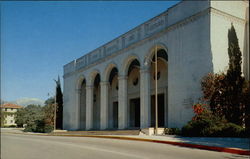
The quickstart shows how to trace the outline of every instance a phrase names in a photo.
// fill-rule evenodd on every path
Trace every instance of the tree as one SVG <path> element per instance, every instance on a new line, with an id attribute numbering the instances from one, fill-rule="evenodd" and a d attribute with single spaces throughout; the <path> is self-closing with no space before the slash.
<path id="1" fill-rule="evenodd" d="M 54 126 L 54 100 L 53 101 L 53 103 L 48 103 L 43 107 L 44 115 L 44 121 L 46 125 L 49 125 Z M 49 100 L 52 101 L 50 97 L 49 99 L 47 101 Z M 55 98 L 52 98 L 53 99 Z"/>
<path id="2" fill-rule="evenodd" d="M 27 121 L 27 115 L 26 117 L 27 109 L 23 108 L 20 109 L 18 109 L 16 113 L 16 121 L 15 121 L 18 127 L 23 127 L 24 123 L 25 125 Z"/>
<path id="3" fill-rule="evenodd" d="M 63 120 L 63 95 L 61 89 L 60 79 L 58 75 L 58 80 L 56 81 L 55 79 L 56 85 L 56 104 L 57 108 L 56 115 L 56 129 L 62 129 L 63 127 L 62 128 Z"/>
<path id="4" fill-rule="evenodd" d="M 3 127 L 4 126 L 5 116 L 4 112 L 1 110 L 0 111 L 1 114 L 0 115 L 1 125 L 0 126 Z"/>
<path id="5" fill-rule="evenodd" d="M 37 127 L 36 123 L 43 120 L 44 114 L 40 105 L 29 105 L 26 107 L 18 110 L 16 114 L 16 121 L 17 125 L 22 126 L 23 124 L 27 124 L 26 128 L 25 126 L 25 131 L 32 131 L 36 132 Z"/>
<path id="6" fill-rule="evenodd" d="M 250 98 L 248 91 L 250 86 L 246 84 L 247 82 L 242 75 L 241 67 L 242 61 L 242 57 L 237 38 L 236 32 L 233 25 L 228 31 L 228 46 L 229 64 L 229 68 L 226 73 L 209 74 L 205 77 L 203 79 L 201 84 L 204 95 L 204 99 L 209 102 L 210 107 L 214 114 L 221 116 L 225 116 L 228 121 L 239 125 L 243 125 L 243 119 L 250 113 L 247 113 L 249 106 L 247 99 Z"/>
<path id="7" fill-rule="evenodd" d="M 244 117 L 245 125 L 249 132 L 248 132 L 250 135 L 250 81 L 248 81 L 244 83 L 243 92 L 243 98 L 244 108 L 243 106 L 244 113 Z"/>
<path id="8" fill-rule="evenodd" d="M 225 82 L 227 85 L 225 93 L 226 100 L 224 110 L 226 118 L 231 122 L 241 125 L 242 125 L 243 107 L 242 99 L 243 95 L 243 84 L 245 80 L 242 76 L 241 66 L 242 62 L 242 55 L 239 47 L 237 35 L 233 25 L 232 25 L 228 32 L 228 46 L 229 64 L 229 68 L 226 75 Z"/>

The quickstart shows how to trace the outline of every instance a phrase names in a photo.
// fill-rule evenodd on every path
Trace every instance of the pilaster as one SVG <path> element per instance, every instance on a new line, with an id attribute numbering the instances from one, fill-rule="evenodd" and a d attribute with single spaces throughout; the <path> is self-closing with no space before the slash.
<path id="1" fill-rule="evenodd" d="M 76 92 L 76 108 L 75 119 L 76 123 L 75 121 L 76 125 L 76 128 L 74 129 L 79 130 L 80 128 L 80 101 L 81 89 L 77 89 L 75 90 Z"/>
<path id="2" fill-rule="evenodd" d="M 93 87 L 92 85 L 88 85 L 87 87 L 86 85 L 86 130 L 89 130 L 93 128 Z"/>
<path id="3" fill-rule="evenodd" d="M 101 111 L 100 115 L 101 115 L 100 119 L 101 125 L 101 130 L 103 130 L 107 128 L 108 128 L 108 88 L 109 82 L 108 82 L 104 81 L 106 82 L 102 82 L 100 83 L 101 89 Z"/>
<path id="4" fill-rule="evenodd" d="M 145 68 L 140 70 L 140 104 L 141 115 L 140 119 L 140 127 L 142 128 L 146 128 L 150 127 L 150 112 L 151 104 L 150 87 L 150 73 L 148 68 Z"/>
<path id="5" fill-rule="evenodd" d="M 119 88 L 118 93 L 118 128 L 120 129 L 124 129 L 128 127 L 128 114 L 127 97 L 127 76 L 119 76 L 118 79 Z"/>

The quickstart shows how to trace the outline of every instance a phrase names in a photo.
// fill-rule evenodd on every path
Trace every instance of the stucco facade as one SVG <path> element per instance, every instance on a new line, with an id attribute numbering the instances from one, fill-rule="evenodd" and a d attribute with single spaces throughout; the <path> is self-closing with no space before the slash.
<path id="1" fill-rule="evenodd" d="M 158 98 L 159 102 L 158 107 L 158 123 L 160 127 L 181 127 L 193 117 L 192 108 L 192 104 L 198 101 L 201 96 L 200 79 L 209 72 L 216 72 L 223 71 L 227 68 L 228 62 L 227 45 L 228 43 L 227 34 L 232 22 L 236 30 L 239 41 L 240 48 L 243 55 L 243 70 L 245 77 L 249 79 L 249 24 L 247 16 L 249 8 L 247 1 L 182 1 L 161 14 L 153 18 L 104 45 L 81 57 L 69 63 L 64 66 L 64 97 L 63 128 L 69 130 L 114 129 L 144 128 L 153 127 L 155 122 L 154 109 L 155 80 L 157 79 L 158 87 Z M 155 53 L 157 49 L 157 61 L 158 65 L 157 77 L 154 76 L 155 68 Z"/>

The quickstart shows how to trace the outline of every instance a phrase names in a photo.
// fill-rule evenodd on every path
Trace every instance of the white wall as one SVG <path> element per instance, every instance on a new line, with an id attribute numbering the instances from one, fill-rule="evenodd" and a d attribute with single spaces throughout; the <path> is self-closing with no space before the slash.
<path id="1" fill-rule="evenodd" d="M 228 68 L 229 59 L 228 54 L 228 31 L 231 27 L 231 23 L 233 24 L 238 38 L 240 50 L 242 54 L 246 54 L 245 50 L 244 49 L 245 27 L 245 20 L 246 3 L 244 2 L 228 1 L 212 1 L 210 6 L 216 9 L 219 9 L 224 12 L 226 12 L 226 14 L 221 12 L 213 11 L 212 10 L 211 17 L 211 29 L 210 27 L 211 35 L 211 50 L 213 55 L 213 59 L 214 71 L 215 73 L 223 71 L 226 71 Z"/>

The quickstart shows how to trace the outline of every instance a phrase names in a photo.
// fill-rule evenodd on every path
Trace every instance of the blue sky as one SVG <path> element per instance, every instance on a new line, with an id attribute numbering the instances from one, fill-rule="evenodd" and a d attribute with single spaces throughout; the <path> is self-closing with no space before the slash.
<path id="1" fill-rule="evenodd" d="M 52 79 L 57 79 L 58 74 L 61 78 L 61 84 L 63 87 L 63 66 L 74 59 L 78 58 L 113 39 L 155 16 L 159 14 L 179 1 L 140 1 L 136 2 L 130 1 L 121 2 L 101 1 L 94 1 L 90 2 L 76 1 L 75 2 L 65 1 L 50 2 L 46 1 L 35 2 L 1 2 L 1 76 L 1 98 L 6 101 L 13 101 L 23 98 L 36 98 L 44 100 L 48 99 L 48 93 L 52 96 L 54 95 L 55 83 Z"/>

